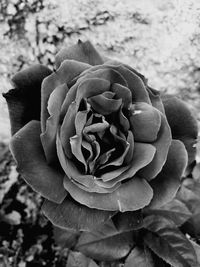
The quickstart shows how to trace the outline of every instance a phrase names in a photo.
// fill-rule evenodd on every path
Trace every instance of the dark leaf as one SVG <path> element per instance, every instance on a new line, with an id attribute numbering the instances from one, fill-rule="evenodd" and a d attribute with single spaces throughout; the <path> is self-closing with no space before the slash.
<path id="1" fill-rule="evenodd" d="M 144 241 L 147 246 L 156 254 L 168 263 L 175 267 L 197 267 L 197 258 L 193 247 L 186 237 L 183 235 L 172 221 L 160 216 L 153 215 L 147 216 L 144 220 L 144 227 L 147 231 L 144 236 Z"/>
<path id="2" fill-rule="evenodd" d="M 191 240 L 190 241 L 191 243 L 194 248 L 195 251 L 197 256 L 197 261 L 199 265 L 200 263 L 200 245 L 199 245 L 195 242 Z"/>
<path id="3" fill-rule="evenodd" d="M 177 199 L 173 199 L 172 201 L 161 207 L 157 209 L 151 209 L 147 211 L 147 214 L 151 215 L 155 214 L 153 215 L 163 216 L 173 221 L 178 226 L 180 226 L 189 219 L 192 215 L 188 208 L 181 200 Z"/>
<path id="4" fill-rule="evenodd" d="M 40 120 L 41 100 L 41 86 L 43 79 L 47 76 L 51 74 L 51 70 L 44 66 L 39 64 L 37 64 L 19 72 L 13 77 L 12 81 L 15 89 L 13 89 L 3 95 L 6 99 L 8 106 L 11 125 L 11 131 L 13 135 L 15 133 L 27 123 L 32 120 Z"/>
<path id="5" fill-rule="evenodd" d="M 184 202 L 192 214 L 192 217 L 185 223 L 183 227 L 184 231 L 188 233 L 192 236 L 196 237 L 200 236 L 200 187 L 200 183 L 197 181 L 192 180 L 194 179 L 186 179 L 183 183 L 178 193 L 177 198 Z"/>
<path id="6" fill-rule="evenodd" d="M 55 241 L 57 245 L 61 246 L 63 248 L 73 248 L 75 246 L 79 236 L 80 236 L 80 232 L 78 231 L 71 231 L 54 226 L 53 230 L 54 238 Z"/>
<path id="7" fill-rule="evenodd" d="M 133 267 L 135 266 L 140 267 L 156 267 L 156 265 L 154 263 L 151 253 L 151 252 L 145 245 L 144 249 L 137 247 L 135 247 L 127 258 L 125 262 L 125 263 L 124 267 Z M 159 267 L 161 267 L 160 264 Z"/>
<path id="8" fill-rule="evenodd" d="M 198 130 L 197 121 L 189 108 L 186 103 L 174 96 L 167 95 L 162 98 L 168 122 L 170 126 L 172 131 L 172 135 L 173 139 L 178 139 L 183 142 L 187 150 L 189 159 L 188 164 L 191 164 L 195 159 L 196 150 L 195 145 L 197 140 Z"/>
<path id="9" fill-rule="evenodd" d="M 83 253 L 71 251 L 70 252 L 68 256 L 67 263 L 66 267 L 98 267 L 98 265 L 91 259 L 82 254 Z"/>
<path id="10" fill-rule="evenodd" d="M 134 243 L 134 237 L 133 233 L 129 232 L 121 232 L 117 230 L 112 221 L 110 221 L 101 227 L 99 227 L 97 231 L 88 233 L 86 232 L 82 233 L 76 246 L 75 249 L 94 259 L 98 260 L 111 261 L 123 258 L 129 253 Z"/>

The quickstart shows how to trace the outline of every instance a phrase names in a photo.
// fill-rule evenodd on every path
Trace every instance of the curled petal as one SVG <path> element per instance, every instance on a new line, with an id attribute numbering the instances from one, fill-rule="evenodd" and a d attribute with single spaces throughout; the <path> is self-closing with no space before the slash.
<path id="1" fill-rule="evenodd" d="M 4 94 L 3 95 L 6 99 L 8 106 L 10 120 L 11 126 L 11 133 L 14 134 L 27 123 L 32 120 L 40 120 L 41 100 L 41 84 L 44 78 L 51 74 L 51 70 L 44 66 L 39 64 L 36 64 L 28 68 L 17 73 L 12 79 L 13 84 L 15 88 Z"/>
<path id="2" fill-rule="evenodd" d="M 162 170 L 158 175 L 156 178 L 151 181 L 150 182 L 151 188 L 152 186 L 154 192 L 154 196 L 148 208 L 155 209 L 153 208 L 158 208 L 164 205 L 170 201 L 174 198 L 180 185 L 180 180 L 185 170 L 187 163 L 187 153 L 183 144 L 183 143 L 178 140 L 172 140 L 171 146 L 170 146 L 167 158 L 167 160 Z"/>
<path id="3" fill-rule="evenodd" d="M 76 103 L 74 102 L 72 102 L 64 118 L 60 131 L 60 137 L 61 143 L 64 149 L 65 153 L 68 158 L 70 158 L 72 157 L 70 141 L 70 137 L 74 136 L 76 133 L 75 125 L 76 109 Z"/>
<path id="4" fill-rule="evenodd" d="M 65 60 L 61 65 L 57 71 L 53 73 L 43 80 L 42 86 L 41 97 L 41 120 L 42 132 L 44 132 L 46 127 L 46 121 L 49 116 L 49 114 L 47 108 L 48 101 L 51 94 L 56 87 L 64 83 L 66 83 L 66 84 L 72 80 L 70 79 L 72 79 L 78 75 L 83 71 L 88 68 L 89 68 L 89 65 L 70 60 Z"/>
<path id="5" fill-rule="evenodd" d="M 134 143 L 134 147 L 133 156 L 131 161 L 129 164 L 129 168 L 126 170 L 120 175 L 114 179 L 104 183 L 102 186 L 107 187 L 112 187 L 116 184 L 127 179 L 132 177 L 141 169 L 149 164 L 152 160 L 153 159 L 156 152 L 156 150 L 154 146 L 150 144 L 140 143 L 136 142 Z"/>
<path id="6" fill-rule="evenodd" d="M 83 155 L 82 150 L 82 136 L 74 135 L 76 136 L 70 137 L 70 140 L 71 150 L 73 154 L 76 158 L 78 160 L 84 165 L 85 169 L 85 174 L 87 171 L 87 164 Z"/>
<path id="7" fill-rule="evenodd" d="M 39 121 L 32 121 L 27 124 L 13 136 L 10 147 L 15 160 L 16 160 L 18 169 L 19 172 L 28 184 L 37 192 L 47 199 L 57 203 L 61 203 L 64 199 L 66 197 L 67 193 L 63 186 L 63 180 L 64 174 L 51 167 L 47 165 L 45 157 L 40 140 L 40 133 L 41 133 Z"/>
<path id="8" fill-rule="evenodd" d="M 151 200 L 153 196 L 153 191 L 149 185 L 143 178 L 133 177 L 130 181 L 124 183 L 117 189 L 112 193 L 107 194 L 89 193 L 79 188 L 75 185 L 69 180 L 64 179 L 64 186 L 71 196 L 78 202 L 91 208 L 94 208 L 102 210 L 107 210 L 114 211 L 118 210 L 122 212 L 128 211 L 132 211 L 140 209 L 148 205 Z"/>
<path id="9" fill-rule="evenodd" d="M 132 94 L 132 101 L 135 102 L 145 102 L 149 104 L 151 104 L 151 103 L 147 89 L 143 81 L 140 76 L 139 77 L 136 73 L 125 67 L 125 65 L 121 64 L 113 66 L 106 62 L 104 65 L 114 69 L 122 75 L 126 81 L 128 85 L 127 87 L 129 88 Z"/>
<path id="10" fill-rule="evenodd" d="M 59 125 L 61 107 L 67 91 L 68 91 L 68 88 L 66 84 L 65 84 L 58 86 L 51 94 L 49 98 L 48 105 L 48 111 L 50 115 L 46 122 L 46 128 L 45 132 L 41 134 L 41 140 L 45 154 L 48 163 L 52 163 L 56 161 L 56 139 L 57 129 Z"/>
<path id="11" fill-rule="evenodd" d="M 76 106 L 78 110 L 80 103 L 82 99 L 91 97 L 99 94 L 109 90 L 110 86 L 110 82 L 107 81 L 107 80 L 96 78 L 92 78 L 88 79 L 85 79 L 79 84 L 76 95 Z"/>
<path id="12" fill-rule="evenodd" d="M 171 131 L 166 118 L 161 112 L 161 126 L 158 135 L 157 141 L 153 142 L 152 145 L 156 148 L 156 152 L 152 161 L 145 167 L 139 171 L 139 176 L 143 177 L 148 180 L 150 180 L 156 177 L 159 172 L 160 172 L 166 161 L 169 148 L 171 144 L 172 139 L 171 135 Z"/>
<path id="13" fill-rule="evenodd" d="M 118 187 L 116 186 L 112 188 L 114 189 L 108 189 L 108 190 L 99 186 L 96 182 L 95 177 L 92 175 L 85 175 L 80 172 L 74 163 L 65 156 L 61 143 L 60 139 L 59 138 L 59 133 L 57 136 L 57 151 L 60 163 L 63 169 L 67 176 L 66 179 L 73 179 L 75 185 L 80 187 L 90 192 L 106 193 L 116 189 Z"/>
<path id="14" fill-rule="evenodd" d="M 87 63 L 91 65 L 97 65 L 105 63 L 103 59 L 94 47 L 90 42 L 91 41 L 82 42 L 80 39 L 77 44 L 69 47 L 68 48 L 64 48 L 56 55 L 55 62 L 57 69 L 63 61 L 67 59 L 71 59 L 76 60 L 80 62 Z"/>
<path id="15" fill-rule="evenodd" d="M 103 115 L 107 115 L 111 113 L 116 112 L 120 107 L 122 103 L 122 99 L 110 99 L 101 94 L 102 95 L 97 95 L 89 98 L 88 101 L 91 105 L 94 110 L 98 113 L 102 114 Z"/>
<path id="16" fill-rule="evenodd" d="M 118 83 L 113 83 L 111 87 L 111 91 L 115 93 L 116 94 L 116 98 L 119 99 L 121 98 L 123 103 L 123 107 L 127 109 L 129 108 L 132 102 L 132 94 L 130 90 L 126 87 Z"/>
<path id="17" fill-rule="evenodd" d="M 124 162 L 124 163 L 128 165 L 132 160 L 134 151 L 134 139 L 133 135 L 131 131 L 128 131 L 127 142 L 130 144 L 128 152 L 125 157 Z"/>
<path id="18" fill-rule="evenodd" d="M 160 94 L 160 92 L 148 86 L 147 87 L 147 91 L 148 91 L 151 102 L 154 108 L 158 109 L 161 113 L 165 114 L 165 112 L 164 108 Z"/>
<path id="19" fill-rule="evenodd" d="M 87 71 L 86 71 L 84 76 L 87 78 L 97 78 L 104 79 L 110 82 L 110 84 L 112 84 L 116 83 L 121 85 L 125 87 L 129 86 L 128 85 L 126 81 L 122 75 L 115 69 L 110 67 L 108 67 L 105 65 L 101 65 L 92 68 Z"/>
<path id="20" fill-rule="evenodd" d="M 144 103 L 141 102 L 131 105 L 130 112 L 131 113 L 130 117 L 130 121 L 131 129 L 133 133 L 134 137 L 135 140 L 139 142 L 152 142 L 156 140 L 161 124 L 161 114 L 158 110 L 147 104 L 143 102 Z"/>

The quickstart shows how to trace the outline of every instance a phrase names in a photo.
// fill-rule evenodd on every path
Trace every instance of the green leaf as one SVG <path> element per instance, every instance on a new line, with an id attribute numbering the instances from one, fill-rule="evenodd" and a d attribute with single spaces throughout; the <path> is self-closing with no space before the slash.
<path id="1" fill-rule="evenodd" d="M 197 261 L 200 265 L 200 246 L 195 242 L 191 240 L 190 241 L 194 249 L 197 256 Z"/>
<path id="2" fill-rule="evenodd" d="M 125 262 L 125 263 L 124 267 L 131 267 L 135 266 L 140 267 L 156 267 L 153 260 L 150 250 L 145 246 L 144 249 L 137 247 L 135 247 L 127 258 Z"/>
<path id="3" fill-rule="evenodd" d="M 73 248 L 75 246 L 79 236 L 80 236 L 80 232 L 78 231 L 71 231 L 54 226 L 53 231 L 53 236 L 56 243 L 58 245 L 63 248 Z"/>
<path id="4" fill-rule="evenodd" d="M 119 212 L 111 218 L 117 230 L 121 232 L 129 231 L 138 229 L 142 228 L 143 224 L 143 218 L 141 210 L 137 210 L 139 211 L 123 212 L 124 213 Z"/>
<path id="5" fill-rule="evenodd" d="M 183 183 L 178 193 L 177 198 L 184 202 L 192 214 L 192 217 L 184 224 L 183 229 L 184 231 L 188 233 L 192 236 L 197 238 L 200 234 L 200 208 L 199 210 L 200 204 L 200 184 L 199 182 L 192 179 L 186 179 Z"/>
<path id="6" fill-rule="evenodd" d="M 162 216 L 171 220 L 178 226 L 180 226 L 188 220 L 192 215 L 185 203 L 178 199 L 173 199 L 173 200 L 165 205 L 158 209 L 151 209 L 147 210 L 146 214 L 151 215 L 155 215 Z"/>
<path id="7" fill-rule="evenodd" d="M 172 221 L 160 216 L 152 215 L 144 218 L 144 227 L 147 231 L 144 236 L 144 241 L 147 246 L 156 254 L 168 263 L 175 267 L 197 267 L 197 258 L 193 247 L 186 237 L 183 235 Z"/>
<path id="8" fill-rule="evenodd" d="M 91 259 L 82 254 L 83 253 L 71 251 L 70 252 L 68 256 L 67 263 L 66 267 L 98 267 L 98 265 Z"/>
<path id="9" fill-rule="evenodd" d="M 112 261 L 120 259 L 127 256 L 134 244 L 134 237 L 133 233 L 129 232 L 121 232 L 117 230 L 112 221 L 110 221 L 101 227 L 99 227 L 97 231 L 93 232 L 85 232 L 81 235 L 75 248 L 75 249 L 92 258 L 96 260 Z"/>

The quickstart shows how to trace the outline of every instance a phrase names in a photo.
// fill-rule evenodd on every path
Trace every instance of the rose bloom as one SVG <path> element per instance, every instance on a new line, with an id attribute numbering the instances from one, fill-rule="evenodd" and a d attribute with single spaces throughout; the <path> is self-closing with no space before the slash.
<path id="1" fill-rule="evenodd" d="M 4 95 L 8 103 L 12 134 L 11 151 L 17 163 L 19 173 L 31 187 L 45 198 L 43 208 L 46 215 L 54 224 L 69 229 L 89 230 L 104 222 L 118 212 L 137 211 L 145 208 L 158 208 L 169 202 L 175 195 L 180 185 L 180 179 L 187 166 L 191 167 L 194 161 L 195 149 L 194 145 L 197 135 L 197 127 L 196 122 L 187 106 L 177 98 L 169 96 L 165 96 L 161 99 L 159 92 L 149 87 L 146 78 L 128 65 L 102 57 L 90 43 L 79 41 L 76 45 L 62 50 L 55 56 L 56 68 L 53 72 L 43 65 L 35 65 L 17 73 L 13 78 L 14 88 Z"/>

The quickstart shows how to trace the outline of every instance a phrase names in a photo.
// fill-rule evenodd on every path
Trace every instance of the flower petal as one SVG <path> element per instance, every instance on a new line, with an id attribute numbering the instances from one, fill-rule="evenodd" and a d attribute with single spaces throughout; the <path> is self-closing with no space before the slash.
<path id="1" fill-rule="evenodd" d="M 52 201 L 57 203 L 61 203 L 65 197 L 66 197 L 67 193 L 63 186 L 63 180 L 64 174 L 54 169 L 47 165 L 46 161 L 40 140 L 40 133 L 41 133 L 39 121 L 32 121 L 27 124 L 15 134 L 12 138 L 10 147 L 13 155 L 17 163 L 17 167 L 19 172 L 25 180 L 33 189 L 39 193 L 44 197 Z"/>
<path id="2" fill-rule="evenodd" d="M 65 179 L 73 179 L 75 184 L 83 189 L 83 188 L 88 191 L 91 192 L 106 193 L 114 190 L 118 187 L 117 186 L 113 186 L 113 189 L 108 189 L 102 188 L 97 184 L 96 183 L 95 177 L 92 175 L 85 175 L 80 172 L 73 162 L 65 157 L 65 155 L 62 147 L 61 142 L 59 138 L 59 133 L 57 136 L 57 152 L 60 162 L 61 165 L 64 171 L 68 177 Z"/>
<path id="3" fill-rule="evenodd" d="M 129 164 L 129 168 L 126 170 L 120 175 L 114 179 L 110 181 L 104 183 L 105 185 L 103 186 L 108 187 L 113 187 L 115 184 L 120 182 L 128 178 L 130 178 L 134 176 L 138 171 L 151 162 L 156 152 L 156 150 L 154 146 L 150 144 L 140 143 L 136 142 L 134 143 L 134 147 L 133 156 L 131 161 Z"/>
<path id="4" fill-rule="evenodd" d="M 66 156 L 69 158 L 73 157 L 72 156 L 70 141 L 70 137 L 74 136 L 76 133 L 75 126 L 76 108 L 76 103 L 74 102 L 72 102 L 64 118 L 60 131 L 60 137 L 61 143 L 65 152 Z"/>
<path id="5" fill-rule="evenodd" d="M 106 62 L 104 65 L 114 69 L 122 75 L 128 84 L 128 86 L 127 86 L 130 90 L 132 94 L 132 101 L 135 102 L 145 102 L 149 104 L 151 104 L 151 103 L 147 89 L 143 81 L 140 76 L 139 76 L 134 72 L 129 69 L 124 65 L 123 64 L 115 65 L 116 66 L 109 65 L 109 62 Z"/>
<path id="6" fill-rule="evenodd" d="M 150 209 L 158 208 L 162 206 L 172 200 L 175 196 L 179 187 L 180 187 L 180 179 L 183 174 L 187 164 L 187 153 L 183 144 L 183 143 L 178 140 L 172 140 L 171 146 L 170 146 L 168 154 L 167 160 L 161 172 L 160 172 L 156 178 L 151 181 L 150 180 L 150 184 L 153 189 L 154 195 L 152 200 L 150 204 L 147 208 L 152 208 Z"/>
<path id="7" fill-rule="evenodd" d="M 55 60 L 56 67 L 58 68 L 63 61 L 67 59 L 73 59 L 82 62 L 87 63 L 91 65 L 96 65 L 103 64 L 104 62 L 101 56 L 90 42 L 91 41 L 82 42 L 80 39 L 77 44 L 67 48 L 64 48 L 56 55 Z"/>
<path id="8" fill-rule="evenodd" d="M 132 102 L 132 94 L 130 90 L 126 87 L 118 83 L 113 83 L 111 86 L 111 91 L 115 93 L 116 94 L 116 98 L 119 99 L 121 98 L 123 103 L 123 107 L 127 109 L 129 108 Z"/>
<path id="9" fill-rule="evenodd" d="M 166 118 L 161 112 L 161 123 L 160 132 L 159 130 L 157 141 L 153 142 L 152 145 L 156 148 L 156 152 L 153 159 L 149 164 L 139 171 L 138 175 L 148 180 L 150 180 L 156 176 L 161 170 L 166 161 L 168 152 L 172 139 L 171 135 L 171 131 Z"/>
<path id="10" fill-rule="evenodd" d="M 158 109 L 161 113 L 165 114 L 164 108 L 160 94 L 160 92 L 148 86 L 147 85 L 147 90 L 152 104 L 154 108 Z"/>
<path id="11" fill-rule="evenodd" d="M 97 78 L 104 79 L 110 82 L 110 84 L 114 84 L 115 83 L 123 85 L 125 87 L 129 86 L 128 85 L 126 81 L 122 75 L 115 69 L 112 68 L 105 65 L 99 65 L 101 66 L 97 66 L 90 68 L 92 69 L 86 70 L 86 71 L 84 76 L 87 78 Z M 82 76 L 84 74 L 83 72 Z"/>
<path id="12" fill-rule="evenodd" d="M 197 141 L 198 129 L 197 121 L 189 108 L 186 103 L 176 97 L 172 96 L 164 96 L 163 98 L 163 102 L 168 122 L 171 128 L 172 134 L 173 139 L 177 139 L 183 142 L 185 146 L 188 153 L 188 164 L 191 164 L 195 159 L 196 150 L 195 145 Z"/>
<path id="13" fill-rule="evenodd" d="M 57 129 L 59 125 L 61 107 L 68 89 L 67 85 L 65 84 L 61 84 L 63 85 L 58 86 L 51 94 L 49 98 L 48 105 L 48 111 L 50 115 L 46 122 L 46 128 L 45 132 L 41 134 L 41 140 L 45 154 L 48 163 L 52 163 L 56 161 L 57 158 L 56 153 L 56 137 Z"/>
<path id="14" fill-rule="evenodd" d="M 43 203 L 42 209 L 46 217 L 55 225 L 61 228 L 68 229 L 68 230 L 89 231 L 96 229 L 100 225 L 104 223 L 111 218 L 115 213 L 111 211 L 104 211 L 95 209 L 91 209 L 87 207 L 76 202 L 68 197 L 67 196 L 61 204 L 57 204 L 47 200 Z"/>
<path id="15" fill-rule="evenodd" d="M 133 133 L 134 137 L 135 140 L 139 142 L 152 142 L 156 140 L 161 124 L 161 116 L 159 111 L 148 104 L 143 102 L 139 102 L 139 103 L 132 104 L 130 108 L 130 121 L 131 129 Z"/>
<path id="16" fill-rule="evenodd" d="M 82 99 L 91 97 L 99 94 L 109 90 L 110 86 L 110 82 L 109 82 L 106 80 L 98 78 L 92 78 L 88 79 L 85 79 L 79 84 L 76 95 L 76 106 L 78 110 L 80 103 Z"/>
<path id="17" fill-rule="evenodd" d="M 110 99 L 106 97 L 102 94 L 100 94 L 89 98 L 88 101 L 89 105 L 90 103 L 92 107 L 97 113 L 99 113 L 103 115 L 107 115 L 111 113 L 116 112 L 120 107 L 122 103 L 122 99 Z"/>
<path id="18" fill-rule="evenodd" d="M 41 120 L 42 132 L 44 132 L 46 127 L 46 121 L 49 116 L 49 114 L 47 108 L 48 101 L 51 94 L 56 87 L 64 83 L 68 84 L 71 80 L 77 76 L 85 70 L 90 67 L 90 65 L 79 62 L 77 62 L 73 60 L 68 60 L 64 61 L 56 72 L 54 72 L 44 80 L 42 84 L 41 99 Z"/>
<path id="19" fill-rule="evenodd" d="M 117 189 L 113 193 L 107 194 L 89 193 L 79 188 L 75 185 L 69 180 L 64 179 L 64 186 L 71 196 L 78 202 L 91 208 L 94 208 L 102 210 L 109 210 L 114 211 L 118 210 L 122 212 L 128 211 L 132 211 L 140 209 L 149 204 L 153 196 L 153 191 L 149 185 L 143 178 L 133 177 L 130 181 L 124 183 Z"/>
<path id="20" fill-rule="evenodd" d="M 6 99 L 8 106 L 11 125 L 11 130 L 12 134 L 16 133 L 19 129 L 23 127 L 25 124 L 34 119 L 36 120 L 40 120 L 41 93 L 41 83 L 45 77 L 51 74 L 51 70 L 44 66 L 39 64 L 37 64 L 28 68 L 17 73 L 12 79 L 15 88 L 4 94 L 3 95 Z"/>

